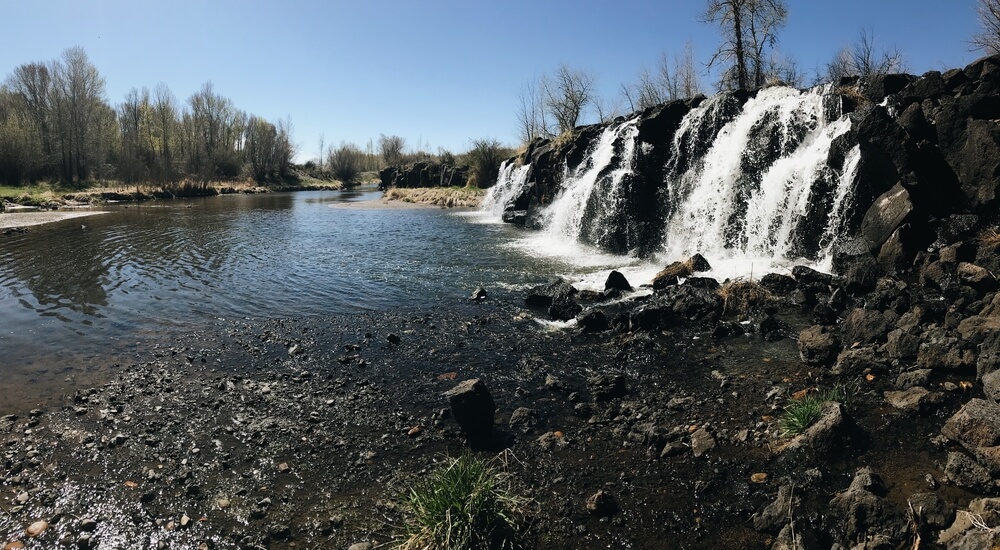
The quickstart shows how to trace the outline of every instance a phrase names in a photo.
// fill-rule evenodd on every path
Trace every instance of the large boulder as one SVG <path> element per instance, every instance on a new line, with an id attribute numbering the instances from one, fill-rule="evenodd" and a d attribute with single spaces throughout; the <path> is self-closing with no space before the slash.
<path id="1" fill-rule="evenodd" d="M 866 344 L 872 344 L 884 341 L 889 329 L 889 324 L 884 314 L 879 311 L 856 308 L 849 313 L 843 324 L 842 331 L 843 340 L 847 344 L 859 343 Z"/>
<path id="2" fill-rule="evenodd" d="M 801 360 L 805 363 L 811 365 L 826 365 L 832 363 L 840 349 L 840 342 L 836 335 L 825 326 L 815 325 L 802 330 L 799 335 L 798 346 Z"/>
<path id="3" fill-rule="evenodd" d="M 1000 404 L 982 399 L 974 398 L 967 403 L 945 423 L 941 431 L 943 435 L 960 444 L 971 453 L 985 466 L 993 472 L 1000 471 Z"/>
<path id="4" fill-rule="evenodd" d="M 902 226 L 913 212 L 914 208 L 909 192 L 901 184 L 897 184 L 877 198 L 867 211 L 862 221 L 860 232 L 867 242 L 870 249 L 874 252 L 880 250 L 898 228 Z"/>

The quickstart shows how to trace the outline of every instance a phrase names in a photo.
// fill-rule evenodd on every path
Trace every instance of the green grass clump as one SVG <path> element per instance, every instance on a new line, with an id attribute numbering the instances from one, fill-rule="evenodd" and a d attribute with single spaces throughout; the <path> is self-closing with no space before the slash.
<path id="1" fill-rule="evenodd" d="M 778 420 L 781 436 L 786 438 L 790 438 L 803 432 L 819 419 L 822 415 L 823 404 L 827 402 L 837 402 L 845 409 L 852 409 L 854 402 L 854 391 L 842 384 L 838 384 L 830 388 L 803 396 L 801 399 L 793 400 L 784 408 L 784 412 Z"/>
<path id="2" fill-rule="evenodd" d="M 784 412 L 779 420 L 779 424 L 782 437 L 790 438 L 803 432 L 820 418 L 822 413 L 822 406 L 825 400 L 816 395 L 807 395 L 798 400 L 794 400 L 784 408 Z"/>
<path id="3" fill-rule="evenodd" d="M 398 548 L 402 550 L 457 550 L 461 549 L 504 550 L 515 550 L 521 547 L 519 528 L 524 519 L 524 511 L 529 501 L 513 494 L 508 476 L 489 463 L 467 453 L 456 459 L 450 459 L 447 465 L 431 474 L 426 480 L 409 490 L 403 502 L 407 517 L 404 534 Z"/>

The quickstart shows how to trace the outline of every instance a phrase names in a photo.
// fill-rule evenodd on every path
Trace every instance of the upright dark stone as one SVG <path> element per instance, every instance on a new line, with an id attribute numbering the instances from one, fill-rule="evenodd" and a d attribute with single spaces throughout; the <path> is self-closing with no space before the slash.
<path id="1" fill-rule="evenodd" d="M 614 290 L 625 292 L 632 291 L 633 289 L 629 282 L 623 274 L 617 271 L 612 271 L 606 280 L 605 285 L 605 291 Z"/>
<path id="2" fill-rule="evenodd" d="M 471 379 L 462 382 L 444 394 L 448 399 L 454 417 L 460 426 L 471 447 L 475 449 L 488 448 L 492 442 L 492 436 L 496 406 L 494 401 L 485 384 L 479 379 Z"/>

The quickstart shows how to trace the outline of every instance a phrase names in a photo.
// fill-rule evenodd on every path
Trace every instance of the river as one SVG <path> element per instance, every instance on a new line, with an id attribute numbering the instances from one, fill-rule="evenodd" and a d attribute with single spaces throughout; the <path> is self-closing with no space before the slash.
<path id="1" fill-rule="evenodd" d="M 433 208 L 379 208 L 378 191 L 363 189 L 355 191 L 326 191 L 229 196 L 110 205 L 106 214 L 32 227 L 25 233 L 0 236 L 0 387 L 9 399 L 53 394 L 89 375 L 92 381 L 115 371 L 113 364 L 134 362 L 150 348 L 191 332 L 219 327 L 236 318 L 285 318 L 462 304 L 480 284 L 497 297 L 558 275 L 601 282 L 610 268 L 629 261 L 582 252 L 577 247 L 543 254 L 533 248 L 533 233 L 498 223 L 479 212 Z"/>

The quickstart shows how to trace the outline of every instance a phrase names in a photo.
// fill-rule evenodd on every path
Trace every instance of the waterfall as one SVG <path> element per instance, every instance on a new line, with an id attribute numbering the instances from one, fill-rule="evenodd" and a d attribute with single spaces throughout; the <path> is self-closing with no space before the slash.
<path id="1" fill-rule="evenodd" d="M 725 92 L 703 101 L 679 119 L 668 143 L 640 143 L 641 116 L 607 125 L 577 165 L 563 167 L 563 177 L 553 201 L 532 208 L 534 225 L 542 229 L 534 237 L 539 249 L 581 255 L 579 244 L 620 255 L 623 263 L 637 260 L 624 254 L 654 251 L 655 263 L 683 259 L 700 252 L 716 267 L 717 277 L 746 276 L 801 262 L 829 268 L 833 244 L 846 230 L 852 203 L 853 187 L 861 155 L 859 147 L 846 141 L 851 131 L 851 118 L 839 114 L 839 99 L 828 86 L 804 91 L 786 87 L 765 88 L 744 102 L 739 94 Z M 523 203 L 531 166 L 516 166 L 510 161 L 502 166 L 499 183 L 487 194 L 483 209 L 497 216 L 519 198 Z M 581 265 L 591 260 L 580 257 Z"/>
<path id="2" fill-rule="evenodd" d="M 602 248 L 622 248 L 612 241 L 622 240 L 621 222 L 627 217 L 624 178 L 633 172 L 637 140 L 637 117 L 623 123 L 606 127 L 582 164 L 571 170 L 567 168 L 561 191 L 546 210 L 542 219 L 543 230 L 548 236 L 580 241 Z"/>
<path id="3" fill-rule="evenodd" d="M 831 200 L 842 208 L 852 180 L 826 165 L 833 141 L 850 130 L 851 124 L 847 116 L 827 121 L 824 106 L 825 88 L 802 92 L 793 88 L 775 87 L 762 90 L 745 104 L 741 112 L 721 129 L 701 158 L 691 159 L 685 167 L 667 174 L 668 213 L 664 253 L 669 258 L 682 258 L 698 252 L 716 262 L 727 264 L 731 272 L 748 272 L 755 268 L 769 269 L 780 263 L 805 257 L 809 262 L 819 259 L 819 251 L 813 241 L 830 231 L 829 224 L 841 222 L 838 211 L 819 207 Z M 692 111 L 689 115 L 697 123 L 704 113 Z M 683 154 L 675 140 L 674 157 Z"/>
<path id="4" fill-rule="evenodd" d="M 527 181 L 531 168 L 530 164 L 518 166 L 511 160 L 506 160 L 501 165 L 496 184 L 489 189 L 483 200 L 481 209 L 499 218 L 506 207 L 512 204 L 523 192 L 527 185 Z"/>

